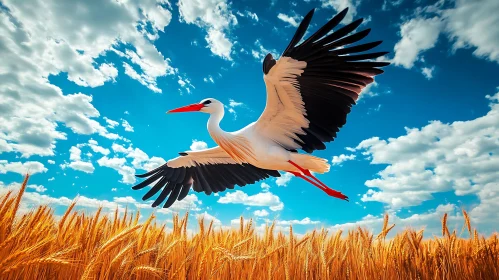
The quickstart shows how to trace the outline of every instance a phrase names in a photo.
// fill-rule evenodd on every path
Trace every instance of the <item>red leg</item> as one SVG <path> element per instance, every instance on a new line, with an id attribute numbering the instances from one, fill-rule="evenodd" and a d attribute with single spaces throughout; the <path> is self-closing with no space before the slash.
<path id="1" fill-rule="evenodd" d="M 292 161 L 290 160 L 291 161 L 287 161 L 297 168 L 304 174 L 310 177 L 316 181 L 316 182 L 320 184 L 326 188 L 328 188 L 328 186 L 326 185 L 317 178 L 308 170 L 301 167 Z"/>
<path id="2" fill-rule="evenodd" d="M 301 173 L 292 171 L 286 171 L 296 176 L 297 177 L 301 178 L 313 185 L 317 187 L 328 194 L 329 195 L 338 198 L 348 201 L 349 201 L 347 196 L 346 196 L 340 192 L 333 190 L 328 187 L 324 185 L 324 186 L 315 182 L 314 182 L 308 178 L 302 175 Z"/>

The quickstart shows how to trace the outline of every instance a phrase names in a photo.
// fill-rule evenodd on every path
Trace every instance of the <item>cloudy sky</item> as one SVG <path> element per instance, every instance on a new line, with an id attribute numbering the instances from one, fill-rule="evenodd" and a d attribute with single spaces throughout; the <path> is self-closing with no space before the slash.
<path id="1" fill-rule="evenodd" d="M 312 8 L 317 9 L 311 25 L 314 31 L 344 7 L 351 7 L 344 23 L 363 16 L 365 22 L 358 29 L 373 28 L 369 39 L 385 41 L 377 50 L 391 51 L 385 58 L 393 63 L 363 94 L 337 139 L 315 155 L 327 158 L 332 166 L 330 173 L 319 176 L 321 180 L 351 197 L 350 203 L 329 197 L 316 188 L 288 175 L 211 196 L 191 192 L 187 198 L 174 204 L 171 210 L 156 210 L 158 218 L 168 223 L 172 212 L 189 210 L 194 219 L 203 215 L 222 227 L 237 224 L 239 215 L 255 218 L 258 228 L 275 219 L 279 227 L 286 228 L 292 223 L 299 234 L 316 227 L 347 229 L 360 225 L 379 231 L 383 213 L 388 212 L 399 230 L 405 227 L 426 228 L 429 234 L 439 232 L 439 219 L 447 211 L 451 228 L 462 229 L 462 208 L 469 211 L 473 223 L 485 233 L 497 231 L 499 195 L 499 0 L 418 1 L 330 0 L 258 1 L 194 0 L 69 0 L 1 0 L 0 5 L 0 188 L 0 193 L 17 187 L 25 172 L 33 174 L 23 205 L 24 211 L 40 203 L 50 203 L 59 213 L 77 196 L 82 210 L 91 212 L 101 205 L 106 210 L 140 209 L 144 216 L 151 214 L 150 202 L 141 202 L 142 193 L 131 190 L 136 175 L 161 164 L 181 151 L 215 146 L 206 130 L 207 114 L 165 115 L 166 110 L 212 97 L 224 102 L 228 113 L 221 125 L 227 131 L 236 130 L 257 119 L 266 104 L 261 61 L 268 52 L 278 56 L 286 46 L 303 16 Z"/>

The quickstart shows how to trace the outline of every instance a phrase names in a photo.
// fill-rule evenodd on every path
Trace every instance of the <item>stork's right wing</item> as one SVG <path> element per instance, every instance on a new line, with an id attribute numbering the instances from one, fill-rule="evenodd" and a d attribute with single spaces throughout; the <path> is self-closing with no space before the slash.
<path id="1" fill-rule="evenodd" d="M 271 177 L 280 177 L 280 172 L 273 170 L 268 170 L 259 168 L 247 163 L 237 164 L 222 148 L 218 147 L 197 151 L 191 151 L 180 153 L 180 156 L 169 161 L 163 165 L 149 172 L 136 176 L 142 178 L 148 177 L 144 181 L 134 186 L 134 190 L 142 189 L 146 186 L 156 182 L 152 188 L 144 195 L 143 200 L 149 199 L 163 189 L 152 205 L 154 207 L 160 204 L 168 197 L 168 199 L 163 207 L 168 208 L 177 200 L 181 200 L 186 197 L 191 187 L 197 192 L 204 192 L 209 195 L 213 192 L 219 192 L 224 191 L 228 188 L 233 189 L 235 185 L 244 186 Z"/>
<path id="2" fill-rule="evenodd" d="M 267 92 L 267 103 L 264 111 L 255 124 L 255 129 L 259 134 L 268 138 L 289 150 L 301 149 L 309 153 L 315 150 L 325 149 L 324 143 L 333 140 L 339 130 L 346 122 L 347 115 L 362 91 L 366 86 L 374 81 L 373 76 L 383 73 L 380 67 L 387 66 L 389 62 L 370 61 L 388 52 L 372 52 L 357 54 L 371 49 L 379 45 L 381 41 L 372 42 L 353 46 L 349 45 L 355 43 L 368 35 L 370 28 L 350 35 L 362 22 L 362 18 L 331 32 L 345 16 L 348 9 L 344 9 L 316 32 L 300 44 L 298 44 L 304 35 L 310 23 L 314 10 L 308 13 L 302 21 L 290 43 L 277 63 L 269 53 L 263 63 L 264 78 Z"/>

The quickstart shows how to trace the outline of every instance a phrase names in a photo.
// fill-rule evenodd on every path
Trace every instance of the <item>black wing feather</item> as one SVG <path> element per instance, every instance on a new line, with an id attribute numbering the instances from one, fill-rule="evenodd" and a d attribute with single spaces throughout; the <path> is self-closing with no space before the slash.
<path id="1" fill-rule="evenodd" d="M 370 29 L 354 32 L 362 23 L 363 19 L 356 20 L 332 32 L 344 18 L 349 9 L 344 9 L 308 38 L 298 45 L 309 25 L 313 15 L 314 10 L 310 11 L 301 22 L 288 46 L 282 55 L 299 61 L 303 61 L 307 63 L 303 73 L 296 77 L 297 82 L 291 83 L 300 92 L 306 112 L 306 117 L 309 121 L 308 127 L 302 127 L 303 133 L 297 133 L 294 141 L 305 151 L 309 153 L 327 148 L 324 143 L 333 141 L 339 130 L 346 122 L 346 118 L 351 108 L 355 103 L 363 88 L 374 81 L 373 77 L 384 72 L 379 68 L 389 65 L 389 62 L 365 61 L 381 57 L 389 52 L 382 52 L 362 53 L 372 49 L 379 45 L 381 41 L 370 42 L 351 46 L 363 39 L 370 33 Z M 284 147 L 290 150 L 294 147 Z"/>
<path id="2" fill-rule="evenodd" d="M 213 192 L 225 191 L 227 189 L 233 189 L 235 185 L 243 186 L 261 180 L 271 177 L 279 177 L 280 173 L 275 170 L 270 170 L 262 169 L 246 163 L 242 164 L 199 164 L 189 167 L 180 167 L 174 168 L 165 164 L 153 170 L 155 172 L 146 172 L 150 175 L 135 175 L 138 177 L 147 177 L 144 181 L 131 188 L 135 190 L 140 189 L 156 181 L 158 182 L 146 193 L 142 199 L 146 200 L 154 196 L 162 189 L 159 195 L 155 200 L 151 206 L 155 207 L 167 200 L 163 207 L 168 208 L 177 200 L 182 200 L 187 196 L 191 188 L 197 192 L 205 192 L 208 196 Z"/>

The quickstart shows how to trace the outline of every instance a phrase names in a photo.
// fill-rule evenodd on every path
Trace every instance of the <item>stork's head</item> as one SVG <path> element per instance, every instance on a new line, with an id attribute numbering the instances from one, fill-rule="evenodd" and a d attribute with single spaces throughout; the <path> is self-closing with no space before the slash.
<path id="1" fill-rule="evenodd" d="M 198 103 L 193 104 L 182 107 L 168 111 L 167 113 L 188 112 L 202 112 L 211 114 L 214 113 L 218 112 L 223 111 L 224 107 L 222 103 L 219 101 L 213 98 L 207 98 Z"/>

